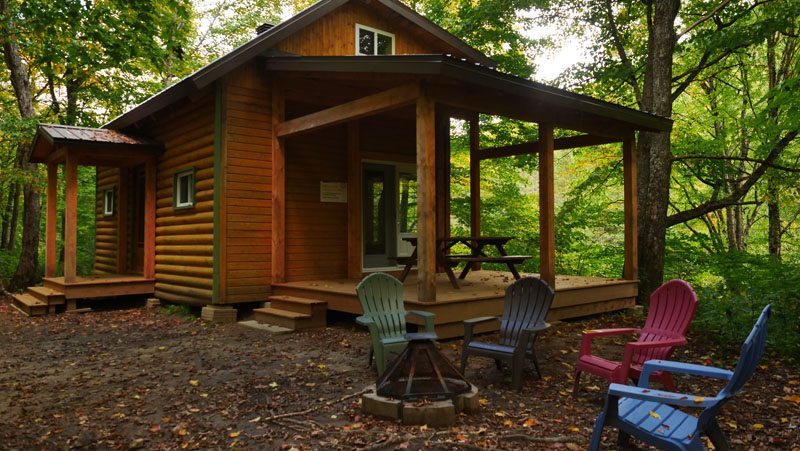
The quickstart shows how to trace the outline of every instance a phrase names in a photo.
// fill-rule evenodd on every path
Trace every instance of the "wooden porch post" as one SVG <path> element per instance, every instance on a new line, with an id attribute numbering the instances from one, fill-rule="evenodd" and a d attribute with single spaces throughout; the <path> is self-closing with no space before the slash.
<path id="1" fill-rule="evenodd" d="M 143 271 L 143 277 L 150 279 L 155 278 L 155 246 L 156 204 L 157 162 L 153 157 L 145 163 L 145 185 L 144 214 Z"/>
<path id="2" fill-rule="evenodd" d="M 436 140 L 435 125 L 435 103 L 424 93 L 417 101 L 416 110 L 416 151 L 418 190 L 418 258 L 417 262 L 418 278 L 418 299 L 423 302 L 436 302 L 436 229 L 435 144 Z"/>
<path id="3" fill-rule="evenodd" d="M 46 242 L 45 265 L 45 277 L 53 277 L 56 275 L 57 261 L 56 262 L 57 254 L 57 187 L 58 165 L 52 163 L 47 165 L 47 189 L 46 193 L 47 197 L 46 204 Z"/>
<path id="4" fill-rule="evenodd" d="M 117 242 L 117 274 L 126 274 L 128 267 L 128 259 L 127 255 L 128 245 L 128 229 L 127 225 L 129 190 L 130 181 L 129 177 L 130 171 L 128 168 L 119 168 L 119 183 L 117 191 Z"/>
<path id="5" fill-rule="evenodd" d="M 357 119 L 348 123 L 347 154 L 348 182 L 347 189 L 348 205 L 348 256 L 347 265 L 349 278 L 360 278 L 362 271 L 362 230 L 361 211 L 362 207 L 361 198 L 361 161 L 359 151 L 359 124 Z"/>
<path id="6" fill-rule="evenodd" d="M 469 120 L 470 171 L 470 214 L 471 236 L 476 237 L 481 236 L 481 224 L 480 207 L 481 203 L 480 194 L 480 161 L 478 153 L 480 149 L 480 130 L 479 117 L 476 115 Z M 480 270 L 482 263 L 476 262 L 472 264 L 472 270 Z"/>
<path id="7" fill-rule="evenodd" d="M 554 140 L 552 124 L 539 123 L 539 164 L 540 228 L 540 278 L 546 282 L 555 290 L 555 255 L 554 210 Z"/>
<path id="8" fill-rule="evenodd" d="M 451 156 L 450 129 L 450 119 L 449 115 L 437 112 L 435 121 L 436 133 L 435 157 L 436 180 L 436 209 L 437 213 L 436 228 L 436 237 L 442 237 L 449 236 L 450 228 L 450 160 Z"/>
<path id="9" fill-rule="evenodd" d="M 76 262 L 77 220 L 77 156 L 69 148 L 66 152 L 65 173 L 66 182 L 65 205 L 65 216 L 64 237 L 65 247 L 64 251 L 65 255 L 64 260 L 64 279 L 66 284 L 75 281 L 77 275 Z"/>
<path id="10" fill-rule="evenodd" d="M 272 122 L 273 126 L 272 143 L 272 242 L 271 279 L 273 283 L 286 282 L 285 233 L 285 139 L 277 136 L 277 125 L 283 122 L 285 117 L 285 103 L 283 89 L 277 81 L 272 82 Z"/>
<path id="11" fill-rule="evenodd" d="M 623 276 L 625 280 L 638 280 L 638 216 L 637 209 L 638 205 L 637 192 L 637 161 L 635 137 L 631 135 L 623 141 L 624 190 L 624 212 L 625 216 L 624 237 L 625 257 L 624 261 Z"/>

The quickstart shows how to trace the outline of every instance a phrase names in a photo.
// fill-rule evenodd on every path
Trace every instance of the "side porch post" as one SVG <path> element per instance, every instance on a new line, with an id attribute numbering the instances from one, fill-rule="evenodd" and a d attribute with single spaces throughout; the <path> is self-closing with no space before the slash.
<path id="1" fill-rule="evenodd" d="M 157 162 L 155 158 L 151 158 L 146 162 L 145 167 L 144 231 L 143 254 L 143 277 L 150 279 L 155 278 L 155 246 L 156 204 L 156 191 L 157 175 L 156 168 Z"/>
<path id="2" fill-rule="evenodd" d="M 623 141 L 624 199 L 624 213 L 625 217 L 624 234 L 624 249 L 625 255 L 623 273 L 624 280 L 638 280 L 638 215 L 637 210 L 638 206 L 637 191 L 637 161 L 635 137 L 632 133 L 630 136 Z"/>
<path id="3" fill-rule="evenodd" d="M 118 167 L 119 175 L 119 183 L 118 183 L 116 212 L 117 218 L 117 274 L 125 274 L 128 269 L 128 257 L 127 253 L 128 247 L 128 217 L 129 189 L 130 184 L 129 177 L 130 171 L 128 168 Z"/>
<path id="4" fill-rule="evenodd" d="M 75 281 L 77 274 L 76 262 L 77 242 L 77 195 L 78 191 L 77 186 L 77 155 L 72 151 L 67 149 L 66 153 L 65 172 L 66 185 L 65 200 L 65 215 L 64 238 L 65 245 L 64 254 L 64 279 L 65 283 L 70 283 Z"/>
<path id="5" fill-rule="evenodd" d="M 554 221 L 554 145 L 553 124 L 539 123 L 539 183 L 540 237 L 540 278 L 546 282 L 555 290 L 555 244 Z"/>
<path id="6" fill-rule="evenodd" d="M 471 236 L 476 237 L 481 236 L 481 224 L 480 207 L 481 203 L 480 194 L 480 159 L 478 154 L 480 149 L 480 126 L 479 117 L 476 115 L 469 120 L 470 171 L 470 214 Z M 477 270 L 481 269 L 481 263 L 476 262 L 472 264 L 472 270 Z"/>
<path id="7" fill-rule="evenodd" d="M 418 244 L 417 248 L 418 294 L 418 299 L 423 302 L 436 302 L 436 194 L 435 147 L 436 138 L 435 115 L 435 103 L 424 91 L 417 101 L 416 108 L 416 151 L 418 190 Z"/>
<path id="8" fill-rule="evenodd" d="M 47 164 L 46 219 L 46 242 L 45 265 L 45 277 L 53 277 L 56 275 L 57 261 L 57 188 L 58 165 L 53 163 Z"/>

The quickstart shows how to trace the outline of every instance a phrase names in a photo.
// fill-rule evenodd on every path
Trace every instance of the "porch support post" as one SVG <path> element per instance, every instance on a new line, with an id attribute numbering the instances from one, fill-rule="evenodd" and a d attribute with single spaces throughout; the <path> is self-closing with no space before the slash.
<path id="1" fill-rule="evenodd" d="M 436 196 L 435 145 L 436 141 L 435 124 L 435 103 L 424 93 L 417 101 L 416 110 L 416 147 L 418 190 L 418 257 L 417 261 L 418 281 L 418 299 L 423 302 L 436 302 Z"/>
<path id="2" fill-rule="evenodd" d="M 277 126 L 283 122 L 285 117 L 285 104 L 283 88 L 278 81 L 273 81 L 272 88 L 272 122 L 273 126 L 272 143 L 272 234 L 271 244 L 272 248 L 271 279 L 273 283 L 286 282 L 285 233 L 285 139 L 277 136 Z"/>
<path id="3" fill-rule="evenodd" d="M 347 134 L 347 167 L 348 177 L 347 193 L 348 201 L 347 205 L 348 211 L 348 256 L 347 265 L 349 278 L 360 278 L 362 271 L 362 239 L 361 166 L 361 161 L 359 151 L 359 123 L 357 119 L 348 123 Z"/>
<path id="4" fill-rule="evenodd" d="M 624 279 L 629 280 L 638 280 L 638 215 L 637 211 L 638 207 L 637 190 L 637 161 L 635 137 L 631 135 L 623 141 L 624 190 L 624 213 L 625 217 L 624 236 L 624 249 L 625 254 L 623 272 Z"/>
<path id="5" fill-rule="evenodd" d="M 469 121 L 470 170 L 470 214 L 471 236 L 476 237 L 481 236 L 481 224 L 480 207 L 481 203 L 480 194 L 480 157 L 479 153 L 480 147 L 480 129 L 479 118 L 476 114 Z M 472 264 L 472 270 L 480 270 L 482 263 L 476 262 Z"/>
<path id="6" fill-rule="evenodd" d="M 128 229 L 127 225 L 129 190 L 129 168 L 119 168 L 119 183 L 117 191 L 117 201 L 116 205 L 117 223 L 117 274 L 126 274 L 128 267 L 128 260 L 127 256 L 128 244 Z"/>
<path id="7" fill-rule="evenodd" d="M 66 183 L 65 204 L 65 216 L 64 237 L 65 247 L 64 251 L 65 255 L 64 260 L 64 279 L 66 284 L 75 281 L 77 275 L 76 264 L 77 218 L 77 157 L 74 152 L 68 149 L 66 153 L 65 172 Z"/>
<path id="8" fill-rule="evenodd" d="M 57 190 L 58 165 L 51 163 L 47 165 L 46 218 L 46 242 L 45 265 L 45 277 L 53 277 L 56 275 L 57 261 L 57 253 Z"/>
<path id="9" fill-rule="evenodd" d="M 546 282 L 555 290 L 555 250 L 554 215 L 554 150 L 553 127 L 551 123 L 539 123 L 539 170 L 540 222 L 540 278 Z"/>
<path id="10" fill-rule="evenodd" d="M 155 158 L 151 158 L 145 164 L 145 178 L 144 221 L 143 260 L 143 277 L 149 279 L 155 278 L 155 246 L 156 204 L 157 162 Z"/>

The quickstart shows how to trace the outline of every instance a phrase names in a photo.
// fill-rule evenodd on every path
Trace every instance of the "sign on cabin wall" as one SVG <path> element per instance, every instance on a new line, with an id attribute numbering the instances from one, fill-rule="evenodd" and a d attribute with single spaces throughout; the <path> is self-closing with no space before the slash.
<path id="1" fill-rule="evenodd" d="M 320 202 L 347 203 L 347 182 L 330 182 L 320 181 Z"/>

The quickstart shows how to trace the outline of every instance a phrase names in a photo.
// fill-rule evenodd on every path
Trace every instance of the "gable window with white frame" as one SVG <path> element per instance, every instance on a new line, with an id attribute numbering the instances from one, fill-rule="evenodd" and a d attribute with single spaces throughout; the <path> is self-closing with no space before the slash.
<path id="1" fill-rule="evenodd" d="M 195 199 L 195 167 L 178 170 L 174 175 L 173 196 L 173 209 L 182 209 L 193 208 Z"/>
<path id="2" fill-rule="evenodd" d="M 114 213 L 114 187 L 103 190 L 103 216 L 112 216 Z"/>
<path id="3" fill-rule="evenodd" d="M 393 55 L 395 52 L 395 35 L 391 33 L 386 32 L 373 28 L 358 24 L 356 24 L 356 55 Z"/>

